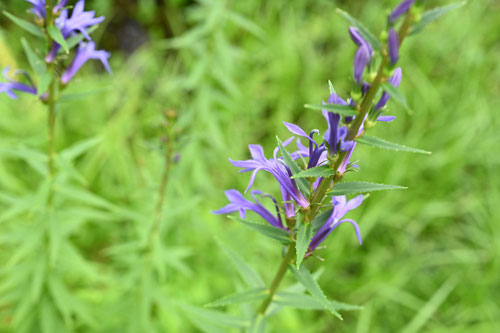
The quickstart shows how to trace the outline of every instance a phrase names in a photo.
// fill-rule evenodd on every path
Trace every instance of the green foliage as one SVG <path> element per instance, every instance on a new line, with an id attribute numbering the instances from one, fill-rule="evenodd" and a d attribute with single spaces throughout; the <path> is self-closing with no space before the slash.
<path id="1" fill-rule="evenodd" d="M 280 139 L 277 136 L 278 145 L 279 149 L 284 160 L 286 164 L 290 169 L 292 173 L 292 175 L 296 175 L 300 173 L 302 171 L 300 168 L 290 155 L 288 151 L 284 147 Z M 302 178 L 298 178 L 296 182 L 298 186 L 302 193 L 304 193 L 307 197 L 309 194 L 309 186 L 308 181 Z"/>
<path id="2" fill-rule="evenodd" d="M 425 154 L 431 154 L 431 152 L 415 148 L 413 148 L 398 144 L 390 142 L 386 140 L 372 136 L 364 135 L 355 141 L 370 146 L 385 149 L 399 151 L 418 153 Z"/>
<path id="3" fill-rule="evenodd" d="M 247 219 L 243 219 L 232 216 L 228 216 L 232 220 L 238 222 L 254 230 L 255 230 L 263 235 L 281 243 L 285 245 L 290 244 L 290 239 L 288 234 L 284 229 L 279 229 L 268 224 L 259 223 L 257 222 L 253 222 Z"/>
<path id="4" fill-rule="evenodd" d="M 60 30 L 53 25 L 51 25 L 47 27 L 47 32 L 54 41 L 61 45 L 61 46 L 67 54 L 69 51 L 69 47 L 65 39 Z"/>
<path id="5" fill-rule="evenodd" d="M 306 104 L 303 106 L 307 109 L 318 110 L 325 110 L 329 112 L 331 112 L 344 116 L 356 116 L 357 112 L 351 107 L 347 105 L 333 104 L 317 104 L 319 105 L 313 104 Z"/>
<path id="6" fill-rule="evenodd" d="M 300 178 L 319 177 L 327 177 L 332 175 L 336 172 L 327 165 L 322 165 L 316 167 L 310 168 L 302 171 L 294 175 L 292 178 Z"/>
<path id="7" fill-rule="evenodd" d="M 437 19 L 441 16 L 452 10 L 459 8 L 465 5 L 468 1 L 462 1 L 454 3 L 448 5 L 432 9 L 427 11 L 423 13 L 420 19 L 414 26 L 412 29 L 411 34 L 416 34 L 420 32 L 428 25 Z"/>
<path id="8" fill-rule="evenodd" d="M 406 189 L 407 187 L 396 185 L 379 184 L 375 183 L 363 182 L 344 182 L 335 184 L 333 188 L 329 193 L 334 196 L 359 193 L 364 193 L 376 191 L 387 190 L 402 189 Z"/>
<path id="9" fill-rule="evenodd" d="M 305 223 L 299 218 L 297 231 L 296 248 L 296 259 L 297 257 L 296 265 L 297 269 L 300 269 L 301 264 L 303 260 L 313 236 L 313 226 L 309 223 Z"/>
<path id="10" fill-rule="evenodd" d="M 3 14 L 7 17 L 14 23 L 21 28 L 26 31 L 37 37 L 39 37 L 43 38 L 44 36 L 43 31 L 38 27 L 32 23 L 29 22 L 21 19 L 4 10 Z"/>

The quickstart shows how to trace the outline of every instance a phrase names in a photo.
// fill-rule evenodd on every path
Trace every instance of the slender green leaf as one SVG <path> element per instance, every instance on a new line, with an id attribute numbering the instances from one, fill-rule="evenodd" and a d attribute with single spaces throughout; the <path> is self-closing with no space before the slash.
<path id="1" fill-rule="evenodd" d="M 303 223 L 303 221 L 299 221 L 298 225 L 296 249 L 296 253 L 297 257 L 296 264 L 297 269 L 299 269 L 306 253 L 313 236 L 313 229 L 311 223 Z"/>
<path id="2" fill-rule="evenodd" d="M 410 35 L 416 34 L 423 30 L 426 26 L 446 13 L 450 11 L 461 7 L 467 3 L 467 1 L 457 2 L 452 4 L 436 8 L 429 10 L 424 13 L 419 21 L 414 25 Z"/>
<path id="3" fill-rule="evenodd" d="M 252 302 L 265 299 L 268 296 L 266 288 L 256 288 L 258 289 L 253 289 L 242 292 L 235 293 L 221 298 L 217 300 L 206 305 L 208 307 L 217 307 L 234 304 L 239 304 Z"/>
<path id="4" fill-rule="evenodd" d="M 259 223 L 254 222 L 243 219 L 237 217 L 229 216 L 229 218 L 237 222 L 241 223 L 250 228 L 255 230 L 264 235 L 270 238 L 278 241 L 286 245 L 290 244 L 290 239 L 288 234 L 285 230 L 274 227 L 270 225 Z"/>
<path id="5" fill-rule="evenodd" d="M 57 26 L 51 25 L 47 27 L 47 31 L 51 38 L 56 42 L 63 48 L 66 53 L 69 53 L 69 47 L 61 31 L 56 27 Z"/>
<path id="6" fill-rule="evenodd" d="M 49 87 L 53 79 L 53 73 L 50 71 L 45 71 L 42 75 L 40 79 L 40 81 L 38 87 L 37 97 L 39 97 L 48 90 Z"/>
<path id="7" fill-rule="evenodd" d="M 214 325 L 218 326 L 240 328 L 246 328 L 250 326 L 250 321 L 244 318 L 238 317 L 218 311 L 214 310 L 210 310 L 189 305 L 180 303 L 177 303 L 190 320 L 194 319 L 199 323 L 206 323 L 210 325 Z"/>
<path id="8" fill-rule="evenodd" d="M 319 285 L 308 270 L 302 265 L 298 271 L 293 265 L 288 265 L 294 275 L 297 279 L 311 294 L 316 300 L 322 304 L 324 308 L 340 319 L 342 320 L 342 316 L 340 315 L 332 304 L 327 298 L 324 294 Z"/>
<path id="9" fill-rule="evenodd" d="M 292 176 L 292 178 L 296 179 L 297 178 L 320 177 L 328 177 L 335 174 L 335 171 L 331 169 L 328 165 L 322 165 L 320 166 L 319 166 L 304 170 Z"/>
<path id="10" fill-rule="evenodd" d="M 29 63 L 34 72 L 40 77 L 42 77 L 47 71 L 47 69 L 44 61 L 38 57 L 38 56 L 33 50 L 27 41 L 23 38 L 21 38 L 21 42 Z"/>
<path id="11" fill-rule="evenodd" d="M 407 110 L 409 111 L 410 109 L 403 94 L 395 87 L 391 84 L 387 82 L 386 82 L 381 85 L 383 90 L 384 90 L 393 98 Z"/>
<path id="12" fill-rule="evenodd" d="M 386 149 L 390 150 L 410 152 L 417 153 L 427 154 L 431 154 L 431 152 L 415 148 L 413 148 L 398 144 L 387 141 L 383 139 L 371 136 L 364 135 L 355 141 L 369 146 Z"/>
<path id="13" fill-rule="evenodd" d="M 396 185 L 390 185 L 373 183 L 365 182 L 345 182 L 341 183 L 335 184 L 333 188 L 328 194 L 335 196 L 342 195 L 358 193 L 363 193 L 375 191 L 386 190 L 402 189 L 406 189 L 407 187 Z"/>
<path id="14" fill-rule="evenodd" d="M 332 94 L 336 92 L 334 87 L 331 81 L 329 79 L 328 81 L 330 94 Z"/>
<path id="15" fill-rule="evenodd" d="M 353 17 L 348 13 L 338 8 L 337 7 L 337 12 L 358 29 L 360 33 L 366 41 L 370 43 L 375 50 L 380 51 L 381 49 L 381 45 L 380 43 L 375 36 L 356 19 Z"/>
<path id="16" fill-rule="evenodd" d="M 219 241 L 217 241 L 219 245 L 226 253 L 242 278 L 249 287 L 254 288 L 264 287 L 264 283 L 262 279 L 256 271 L 249 265 L 238 255 L 232 250 L 223 244 Z"/>
<path id="17" fill-rule="evenodd" d="M 257 314 L 253 319 L 249 328 L 246 332 L 249 333 L 265 333 L 266 331 L 266 318 L 265 316 L 261 314 Z"/>
<path id="18" fill-rule="evenodd" d="M 305 104 L 304 107 L 308 109 L 319 110 L 326 110 L 326 111 L 338 114 L 342 116 L 355 116 L 358 114 L 352 107 L 347 105 L 333 104 L 327 103 L 329 104 Z"/>
<path id="19" fill-rule="evenodd" d="M 70 49 L 74 47 L 83 40 L 85 39 L 85 36 L 83 34 L 79 34 L 72 36 L 65 40 L 69 48 Z M 90 27 L 86 30 L 89 35 L 93 32 L 98 28 L 98 25 L 93 25 L 95 26 Z M 61 48 L 59 52 L 63 51 Z"/>
<path id="20" fill-rule="evenodd" d="M 300 309 L 311 310 L 321 310 L 325 307 L 315 298 L 311 296 L 305 294 L 292 292 L 284 292 L 278 292 L 273 298 L 273 302 L 283 306 L 287 306 Z M 338 311 L 353 311 L 362 309 L 362 307 L 358 306 L 335 301 L 330 301 L 331 305 Z"/>
<path id="21" fill-rule="evenodd" d="M 291 157 L 289 153 L 284 147 L 280 139 L 277 136 L 278 145 L 283 158 L 286 164 L 290 169 L 292 173 L 292 175 L 295 175 L 301 172 L 302 170 Z M 296 182 L 301 191 L 307 196 L 309 196 L 309 184 L 306 179 L 298 178 Z"/>
<path id="22" fill-rule="evenodd" d="M 31 23 L 21 19 L 15 16 L 4 10 L 3 13 L 6 16 L 14 23 L 23 29 L 38 37 L 44 37 L 43 31 L 37 26 Z"/>
<path id="23" fill-rule="evenodd" d="M 86 98 L 90 96 L 104 92 L 111 90 L 111 86 L 107 86 L 107 87 L 100 88 L 80 93 L 63 94 L 59 99 L 58 102 L 59 103 L 69 102 Z"/>

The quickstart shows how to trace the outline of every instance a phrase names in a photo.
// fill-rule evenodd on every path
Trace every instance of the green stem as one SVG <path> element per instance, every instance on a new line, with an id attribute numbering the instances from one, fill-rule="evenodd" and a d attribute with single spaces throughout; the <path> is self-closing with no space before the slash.
<path id="1" fill-rule="evenodd" d="M 296 250 L 294 242 L 289 247 L 287 252 L 283 259 L 275 276 L 267 292 L 269 296 L 264 300 L 259 308 L 258 312 L 263 315 L 264 315 L 274 296 L 285 274 L 289 264 L 295 257 Z"/>

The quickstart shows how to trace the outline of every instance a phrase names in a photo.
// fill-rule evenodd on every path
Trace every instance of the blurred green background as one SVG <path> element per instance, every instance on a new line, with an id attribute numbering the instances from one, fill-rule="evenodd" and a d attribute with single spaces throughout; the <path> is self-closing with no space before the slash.
<path id="1" fill-rule="evenodd" d="M 172 169 L 164 207 L 161 241 L 172 251 L 164 282 L 155 292 L 173 303 L 180 301 L 199 306 L 238 290 L 242 282 L 217 241 L 236 251 L 270 283 L 280 259 L 280 246 L 211 211 L 225 205 L 224 189 L 244 190 L 250 177 L 230 165 L 228 158 L 247 159 L 249 143 L 261 143 L 269 156 L 276 143 L 275 136 L 288 137 L 282 121 L 297 123 L 307 129 L 326 127 L 321 114 L 303 109 L 303 103 L 317 103 L 327 98 L 330 79 L 342 97 L 349 95 L 354 47 L 347 33 L 348 25 L 334 10 L 341 7 L 378 34 L 384 27 L 387 11 L 399 1 L 265 0 L 237 1 L 89 0 L 85 7 L 107 17 L 93 36 L 100 48 L 112 51 L 113 76 L 107 76 L 98 63 L 89 64 L 70 86 L 58 108 L 57 146 L 59 151 L 85 139 L 97 139 L 92 148 L 75 158 L 75 167 L 83 177 L 82 186 L 114 206 L 147 215 L 152 212 L 162 170 L 162 111 L 177 110 L 180 160 Z M 399 60 L 404 72 L 401 87 L 414 113 L 409 114 L 396 104 L 389 104 L 396 121 L 376 126 L 372 133 L 388 140 L 432 151 L 433 155 L 416 155 L 359 147 L 354 155 L 362 171 L 346 178 L 409 186 L 408 190 L 375 193 L 351 215 L 360 225 L 364 244 L 359 246 L 350 228 L 339 228 L 327 241 L 320 254 L 326 261 L 309 260 L 310 269 L 325 268 L 318 282 L 331 299 L 363 306 L 364 310 L 343 313 L 343 322 L 324 312 L 284 309 L 269 321 L 268 332 L 448 332 L 500 332 L 500 153 L 500 112 L 500 2 L 493 0 L 473 1 L 429 26 L 424 32 L 406 40 Z M 74 326 L 77 332 L 124 332 L 134 317 L 132 296 L 126 303 L 121 286 L 129 263 L 116 249 L 145 233 L 148 225 L 131 219 L 104 205 L 100 215 L 83 214 L 68 236 L 90 273 L 86 276 L 67 276 L 73 291 L 89 308 L 95 324 Z M 31 226 L 29 213 L 11 217 L 12 198 L 35 192 L 42 179 L 21 150 L 47 150 L 46 109 L 29 95 L 15 101 L 0 95 L 0 263 L 9 263 L 15 250 L 8 237 L 23 225 Z M 19 41 L 24 33 L 3 16 L 0 20 L 0 67 L 30 68 Z M 167 302 L 157 313 L 159 332 L 199 332 L 189 315 Z M 0 319 L 0 332 L 14 332 L 10 325 L 16 308 L 3 298 Z M 16 0 L 2 0 L 0 8 L 29 20 L 26 2 Z M 256 187 L 278 195 L 270 176 L 262 174 L 257 178 Z M 9 288 L 4 284 L 15 269 L 2 270 L 1 297 Z M 429 8 L 449 2 L 428 0 Z M 227 312 L 238 313 L 238 307 L 228 307 Z M 283 285 L 294 283 L 290 275 Z"/>

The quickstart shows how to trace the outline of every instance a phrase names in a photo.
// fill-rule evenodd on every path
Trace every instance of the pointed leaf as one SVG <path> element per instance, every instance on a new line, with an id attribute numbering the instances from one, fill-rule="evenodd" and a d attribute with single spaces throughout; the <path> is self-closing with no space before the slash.
<path id="1" fill-rule="evenodd" d="M 427 11 L 422 15 L 420 20 L 414 25 L 410 35 L 417 34 L 422 30 L 429 24 L 451 10 L 456 9 L 461 7 L 467 3 L 467 1 L 461 1 L 448 5 L 432 9 Z"/>
<path id="2" fill-rule="evenodd" d="M 264 288 L 258 288 L 232 294 L 221 298 L 204 306 L 208 307 L 217 307 L 234 304 L 239 304 L 252 302 L 265 299 L 268 296 L 267 289 L 263 287 Z"/>
<path id="3" fill-rule="evenodd" d="M 37 96 L 38 98 L 44 93 L 47 91 L 52 81 L 53 77 L 53 73 L 49 71 L 45 71 L 42 75 L 40 79 L 37 92 Z"/>
<path id="4" fill-rule="evenodd" d="M 43 31 L 37 26 L 27 21 L 21 19 L 15 16 L 4 10 L 3 13 L 6 16 L 14 23 L 23 29 L 38 37 L 44 37 Z"/>
<path id="5" fill-rule="evenodd" d="M 329 104 L 305 104 L 304 107 L 308 109 L 319 110 L 319 111 L 324 110 L 341 115 L 342 116 L 355 116 L 358 114 L 357 111 L 350 106 L 346 105 L 334 104 L 327 103 Z"/>
<path id="6" fill-rule="evenodd" d="M 337 7 L 337 12 L 358 29 L 363 38 L 372 45 L 373 49 L 379 51 L 381 50 L 381 45 L 380 43 L 375 36 L 356 19 L 353 17 L 348 13 L 338 8 Z"/>
<path id="7" fill-rule="evenodd" d="M 375 191 L 385 190 L 402 189 L 406 189 L 407 187 L 396 185 L 392 185 L 380 184 L 365 182 L 346 182 L 340 183 L 334 185 L 333 189 L 327 194 L 335 196 L 350 194 L 359 193 L 363 193 Z"/>
<path id="8" fill-rule="evenodd" d="M 247 331 L 245 332 L 250 333 L 265 333 L 266 331 L 266 318 L 265 316 L 261 314 L 257 314 L 253 320 L 252 321 L 251 325 Z"/>
<path id="9" fill-rule="evenodd" d="M 331 169 L 328 165 L 323 165 L 311 168 L 302 171 L 291 177 L 294 179 L 298 178 L 319 177 L 327 177 L 331 176 L 335 174 L 335 171 Z"/>
<path id="10" fill-rule="evenodd" d="M 64 49 L 66 53 L 69 53 L 69 47 L 62 33 L 56 26 L 52 25 L 51 25 L 47 27 L 47 31 L 51 38 L 60 45 Z"/>
<path id="11" fill-rule="evenodd" d="M 431 152 L 415 148 L 413 148 L 398 144 L 387 141 L 383 139 L 371 136 L 364 135 L 355 141 L 369 146 L 386 149 L 390 150 L 410 152 L 417 153 L 427 154 L 431 154 Z"/>
<path id="12" fill-rule="evenodd" d="M 336 92 L 332 83 L 329 79 L 328 81 L 330 94 L 332 94 Z"/>
<path id="13" fill-rule="evenodd" d="M 391 84 L 387 82 L 381 84 L 382 89 L 386 91 L 393 98 L 407 110 L 410 111 L 410 109 L 403 94 L 395 87 Z"/>
<path id="14" fill-rule="evenodd" d="M 286 245 L 290 244 L 290 239 L 288 234 L 285 230 L 277 228 L 267 224 L 258 223 L 239 218 L 238 217 L 228 216 L 231 219 L 237 222 L 241 223 L 250 228 L 255 230 L 264 235 L 270 238 L 278 241 Z"/>
<path id="15" fill-rule="evenodd" d="M 85 36 L 82 34 L 77 34 L 66 39 L 66 42 L 69 48 L 70 49 L 74 47 L 80 43 L 81 41 L 85 39 Z M 98 25 L 96 25 L 86 29 L 88 36 L 98 28 Z M 62 50 L 61 48 L 60 53 Z"/>
<path id="16" fill-rule="evenodd" d="M 218 243 L 226 253 L 229 257 L 232 263 L 242 278 L 249 287 L 256 288 L 264 287 L 264 283 L 262 279 L 256 271 L 249 265 L 238 255 L 232 250 L 228 247 L 223 244 L 219 240 Z"/>
<path id="17" fill-rule="evenodd" d="M 273 302 L 283 306 L 287 306 L 300 309 L 311 310 L 321 310 L 325 308 L 318 300 L 311 296 L 304 294 L 292 292 L 284 292 L 278 292 L 273 298 Z M 363 308 L 356 305 L 352 305 L 340 302 L 334 301 L 330 301 L 331 305 L 338 311 L 349 311 L 360 310 Z"/>
<path id="18" fill-rule="evenodd" d="M 21 42 L 29 63 L 34 72 L 40 77 L 41 77 L 47 72 L 47 68 L 44 61 L 35 53 L 27 41 L 23 38 L 21 38 Z"/>
<path id="19" fill-rule="evenodd" d="M 337 317 L 342 320 L 342 318 L 330 301 L 327 298 L 324 294 L 319 285 L 308 270 L 303 266 L 298 270 L 292 265 L 288 265 L 292 272 L 299 282 L 301 282 L 304 286 L 318 302 L 323 305 L 323 307 Z"/>
<path id="20" fill-rule="evenodd" d="M 210 310 L 180 303 L 177 303 L 190 320 L 195 320 L 199 323 L 206 323 L 210 325 L 213 325 L 226 327 L 243 328 L 249 327 L 250 323 L 247 319 L 227 314 L 226 313 L 214 310 Z"/>
<path id="21" fill-rule="evenodd" d="M 293 175 L 300 173 L 302 170 L 296 163 L 292 158 L 289 153 L 284 147 L 280 139 L 277 136 L 278 145 L 283 158 L 286 164 L 290 169 Z M 304 179 L 300 178 L 296 180 L 296 182 L 302 193 L 306 195 L 307 196 L 309 196 L 309 183 Z"/>
<path id="22" fill-rule="evenodd" d="M 298 225 L 296 249 L 296 253 L 297 257 L 296 264 L 297 269 L 299 269 L 306 253 L 313 236 L 313 229 L 311 223 L 303 223 L 303 221 L 299 221 Z"/>

